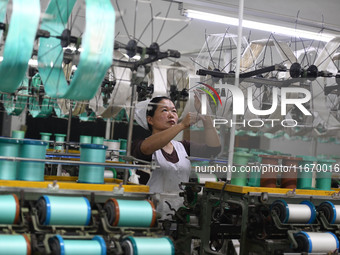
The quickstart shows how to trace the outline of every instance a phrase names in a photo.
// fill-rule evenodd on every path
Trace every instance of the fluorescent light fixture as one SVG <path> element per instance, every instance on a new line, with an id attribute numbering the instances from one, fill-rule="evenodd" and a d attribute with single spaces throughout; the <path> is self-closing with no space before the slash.
<path id="1" fill-rule="evenodd" d="M 273 33 L 295 37 L 297 37 L 315 40 L 327 42 L 334 38 L 336 36 L 331 34 L 311 32 L 309 31 L 291 28 L 275 25 L 264 23 L 247 20 L 244 19 L 242 22 L 242 26 L 246 28 L 254 29 Z M 213 14 L 205 12 L 197 11 L 188 9 L 184 11 L 184 15 L 188 17 L 188 18 L 197 19 L 214 22 L 235 26 L 238 26 L 239 23 L 238 18 L 234 18 L 221 15 Z"/>

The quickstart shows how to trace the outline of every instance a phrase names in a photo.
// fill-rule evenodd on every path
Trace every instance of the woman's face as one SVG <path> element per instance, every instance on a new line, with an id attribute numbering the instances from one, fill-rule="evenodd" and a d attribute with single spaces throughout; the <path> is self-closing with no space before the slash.
<path id="1" fill-rule="evenodd" d="M 153 117 L 149 116 L 147 118 L 149 124 L 152 125 L 152 129 L 153 133 L 167 129 L 176 124 L 177 124 L 178 120 L 177 110 L 171 100 L 166 99 L 162 99 L 158 104 Z"/>

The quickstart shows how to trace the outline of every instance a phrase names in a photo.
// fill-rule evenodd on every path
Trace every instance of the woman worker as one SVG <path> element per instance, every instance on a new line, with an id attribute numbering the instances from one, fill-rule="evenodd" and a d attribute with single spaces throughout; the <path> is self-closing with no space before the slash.
<path id="1" fill-rule="evenodd" d="M 218 135 L 210 117 L 191 113 L 187 114 L 179 124 L 178 119 L 177 111 L 173 102 L 168 97 L 155 97 L 150 102 L 146 101 L 137 104 L 135 115 L 136 121 L 144 128 L 150 130 L 152 134 L 144 140 L 134 141 L 132 148 L 132 155 L 137 158 L 148 161 L 154 160 L 159 167 L 153 171 L 147 185 L 150 185 L 150 192 L 157 193 L 178 193 L 180 191 L 179 184 L 182 182 L 188 182 L 191 170 L 191 164 L 187 156 L 192 156 L 190 152 L 200 152 L 194 156 L 209 157 L 217 155 L 220 151 L 221 147 Z M 198 121 L 200 118 L 203 122 L 204 128 L 205 144 L 198 144 L 184 140 L 179 142 L 179 141 L 172 140 L 182 131 Z M 196 96 L 195 101 L 195 108 L 200 110 L 200 103 Z"/>

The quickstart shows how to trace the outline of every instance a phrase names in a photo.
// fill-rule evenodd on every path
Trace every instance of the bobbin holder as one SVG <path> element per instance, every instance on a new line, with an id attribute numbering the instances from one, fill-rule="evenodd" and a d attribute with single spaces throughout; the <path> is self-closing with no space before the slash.
<path id="1" fill-rule="evenodd" d="M 137 236 L 158 236 L 159 233 L 160 235 L 160 228 L 156 226 L 152 227 L 128 227 L 114 226 L 110 225 L 109 221 L 107 217 L 107 212 L 106 214 L 105 210 L 100 210 L 99 213 L 101 225 L 106 233 L 113 234 L 119 234 L 130 233 Z"/>
<path id="2" fill-rule="evenodd" d="M 323 211 L 319 211 L 318 213 L 318 217 L 321 224 L 324 229 L 326 230 L 335 232 L 337 236 L 340 236 L 340 224 L 335 224 L 329 223 Z"/>
<path id="3" fill-rule="evenodd" d="M 320 223 L 318 219 L 317 218 L 315 219 L 316 223 L 311 224 L 295 223 L 282 223 L 278 216 L 277 212 L 275 210 L 271 210 L 271 216 L 276 228 L 280 230 L 294 230 L 298 231 L 308 229 L 311 231 L 316 232 L 320 230 Z"/>
<path id="4" fill-rule="evenodd" d="M 75 233 L 84 234 L 97 233 L 99 227 L 97 222 L 94 218 L 94 215 L 98 213 L 97 212 L 96 210 L 91 210 L 91 217 L 90 224 L 86 226 L 80 225 L 44 225 L 40 224 L 39 220 L 38 211 L 37 209 L 33 207 L 31 211 L 31 216 L 33 228 L 35 232 L 44 233 L 53 233 L 58 234 Z"/>
<path id="5" fill-rule="evenodd" d="M 5 234 L 26 233 L 30 230 L 29 229 L 27 219 L 29 213 L 29 209 L 26 207 L 21 207 L 20 210 L 19 219 L 18 223 L 14 224 L 0 224 L 0 232 Z"/>

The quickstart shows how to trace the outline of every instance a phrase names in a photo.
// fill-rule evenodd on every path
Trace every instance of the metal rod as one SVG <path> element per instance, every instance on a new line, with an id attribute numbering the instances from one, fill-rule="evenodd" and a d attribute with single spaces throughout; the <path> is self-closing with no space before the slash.
<path id="1" fill-rule="evenodd" d="M 69 104 L 70 102 L 69 107 L 69 112 L 68 121 L 67 130 L 66 145 L 66 153 L 68 153 L 69 149 L 69 144 L 70 138 L 71 128 L 72 112 L 72 102 L 70 99 Z"/>
<path id="2" fill-rule="evenodd" d="M 132 75 L 131 84 L 132 88 L 130 89 L 132 90 L 131 94 L 131 98 L 129 116 L 128 129 L 127 142 L 127 146 L 126 153 L 127 157 L 130 157 L 131 155 L 132 138 L 133 128 L 134 117 L 135 103 L 135 96 L 137 88 L 136 89 L 137 85 L 135 83 L 137 72 L 135 71 L 133 71 Z M 128 180 L 128 172 L 126 172 L 124 173 L 123 184 L 127 184 Z"/>
<path id="3" fill-rule="evenodd" d="M 235 87 L 239 87 L 240 68 L 241 56 L 241 50 L 242 30 L 243 13 L 244 5 L 244 0 L 240 0 L 239 3 L 239 23 L 238 30 L 237 51 L 237 58 L 235 76 Z M 230 141 L 229 145 L 228 162 L 229 166 L 232 166 L 233 162 L 234 147 L 235 139 L 235 125 L 232 125 L 230 133 Z M 231 180 L 231 172 L 227 171 L 227 180 Z M 232 120 L 234 124 L 236 121 L 236 115 L 233 115 Z"/>
<path id="4" fill-rule="evenodd" d="M 110 163 L 90 162 L 83 161 L 63 160 L 43 159 L 23 158 L 18 157 L 14 157 L 0 156 L 0 160 L 20 161 L 37 162 L 42 162 L 52 164 L 82 165 L 87 165 L 100 166 L 111 167 L 113 166 L 117 168 L 126 168 L 145 169 L 149 169 L 157 167 L 158 166 L 148 165 L 129 164 L 123 163 Z"/>

